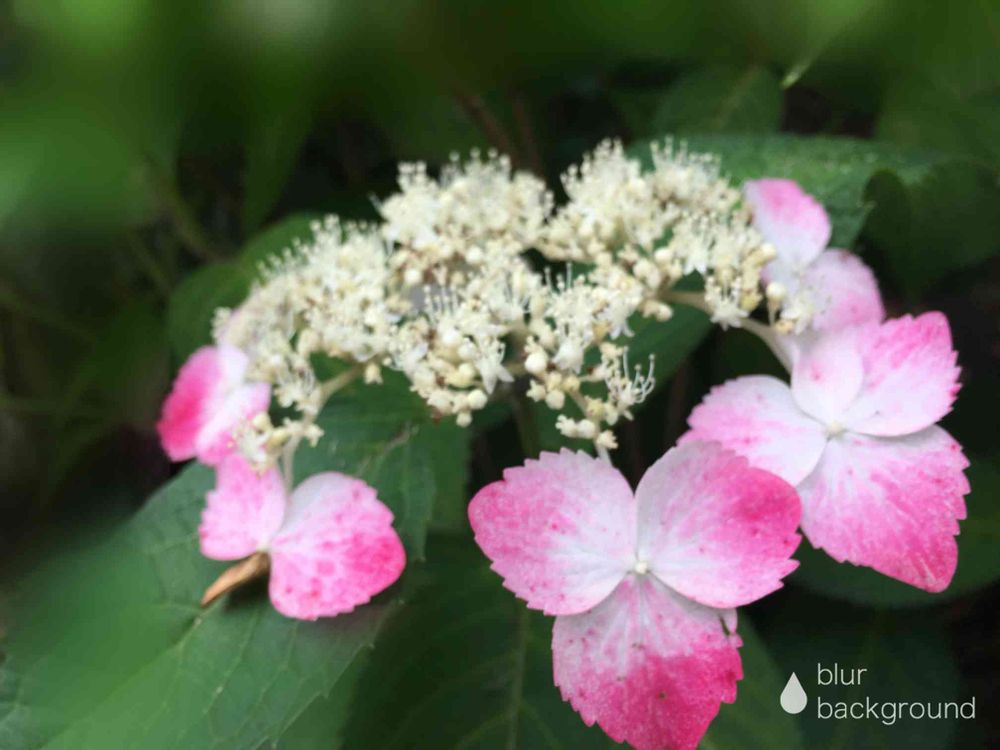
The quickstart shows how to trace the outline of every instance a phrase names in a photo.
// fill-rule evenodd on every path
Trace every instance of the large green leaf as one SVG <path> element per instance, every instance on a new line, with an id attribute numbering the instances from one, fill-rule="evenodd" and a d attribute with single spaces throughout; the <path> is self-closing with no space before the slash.
<path id="1" fill-rule="evenodd" d="M 776 76 L 764 67 L 752 66 L 741 69 L 730 66 L 710 66 L 681 76 L 664 93 L 651 117 L 647 133 L 768 132 L 778 130 L 782 112 L 782 91 Z"/>
<path id="2" fill-rule="evenodd" d="M 224 566 L 199 556 L 196 528 L 204 494 L 213 482 L 209 470 L 193 465 L 155 496 L 143 511 L 105 542 L 59 556 L 18 584 L 22 591 L 14 603 L 12 631 L 5 645 L 0 745 L 21 748 L 41 747 L 80 750 L 116 747 L 173 748 L 178 747 L 235 748 L 274 742 L 314 698 L 329 693 L 360 650 L 370 644 L 393 604 L 387 599 L 332 620 L 308 623 L 285 619 L 272 608 L 260 588 L 225 599 L 203 612 L 197 606 L 198 597 Z"/>
<path id="3" fill-rule="evenodd" d="M 635 335 L 623 341 L 629 346 L 630 364 L 645 367 L 650 356 L 654 356 L 654 374 L 658 388 L 670 380 L 677 368 L 685 361 L 707 336 L 713 327 L 707 315 L 698 309 L 675 304 L 672 317 L 668 321 L 662 322 L 636 316 L 631 325 Z"/>
<path id="4" fill-rule="evenodd" d="M 876 205 L 865 229 L 865 236 L 885 258 L 884 266 L 892 279 L 911 297 L 917 297 L 949 274 L 975 265 L 996 256 L 1000 250 L 1000 214 L 995 209 L 1000 201 L 1000 190 L 995 169 L 956 162 L 935 165 L 926 176 L 914 185 L 907 186 L 895 174 L 882 172 L 874 176 L 866 191 L 866 198 Z"/>
<path id="5" fill-rule="evenodd" d="M 452 418 L 438 423 L 432 420 L 425 404 L 408 390 L 408 383 L 397 373 L 387 373 L 385 384 L 378 386 L 356 383 L 348 390 L 333 398 L 317 421 L 327 434 L 315 448 L 301 447 L 296 462 L 296 473 L 300 478 L 325 469 L 362 475 L 380 491 L 380 496 L 395 512 L 395 523 L 411 559 L 423 559 L 427 527 L 435 514 L 446 528 L 465 528 L 466 476 L 469 452 L 467 430 L 457 427 Z"/>
<path id="6" fill-rule="evenodd" d="M 808 746 L 830 750 L 858 750 L 890 748 L 911 748 L 915 750 L 945 750 L 951 747 L 957 723 L 953 720 L 915 720 L 904 714 L 891 724 L 874 717 L 835 719 L 826 717 L 828 707 L 820 717 L 820 699 L 826 704 L 859 702 L 864 705 L 867 697 L 874 703 L 937 703 L 943 701 L 966 701 L 973 697 L 961 689 L 947 637 L 931 616 L 923 618 L 862 610 L 806 595 L 785 597 L 763 632 L 783 670 L 785 681 L 794 671 L 809 699 L 799 718 Z M 832 669 L 835 665 L 849 674 L 854 670 L 867 669 L 848 684 L 829 684 L 829 672 L 824 672 L 821 686 L 819 668 Z M 777 703 L 780 691 L 769 696 Z"/>
<path id="7" fill-rule="evenodd" d="M 958 567 L 951 585 L 941 593 L 931 594 L 882 575 L 870 569 L 837 563 L 823 552 L 814 549 L 804 540 L 795 556 L 802 563 L 790 578 L 791 582 L 822 594 L 871 606 L 900 607 L 927 605 L 943 602 L 986 586 L 1000 578 L 1000 505 L 996 502 L 1000 489 L 1000 466 L 986 461 L 974 461 L 967 473 L 972 490 L 967 498 L 968 518 L 960 523 L 961 532 L 957 538 L 959 549 Z"/>
<path id="8" fill-rule="evenodd" d="M 167 331 L 172 350 L 177 358 L 182 361 L 200 346 L 210 343 L 214 313 L 218 307 L 234 307 L 242 301 L 250 286 L 253 276 L 246 266 L 236 261 L 206 265 L 193 272 L 181 282 L 170 297 L 167 310 Z"/>
<path id="9" fill-rule="evenodd" d="M 721 158 L 723 172 L 736 182 L 765 177 L 780 177 L 794 179 L 823 204 L 830 216 L 833 227 L 832 246 L 851 247 L 868 213 L 863 194 L 868 181 L 876 171 L 887 170 L 896 173 L 905 184 L 910 184 L 924 175 L 932 164 L 940 161 L 942 157 L 918 151 L 844 138 L 800 137 L 783 135 L 763 136 L 706 135 L 689 137 L 686 141 L 692 150 L 718 154 Z M 636 155 L 648 159 L 648 147 L 644 145 L 634 148 Z"/>
<path id="10" fill-rule="evenodd" d="M 997 105 L 1000 92 L 996 87 L 962 96 L 950 86 L 939 85 L 928 78 L 901 81 L 892 87 L 885 98 L 877 126 L 877 137 L 903 145 L 933 148 L 982 160 L 994 164 L 1000 164 L 1000 109 Z"/>
<path id="11" fill-rule="evenodd" d="M 469 543 L 437 537 L 432 539 L 432 560 L 424 572 L 428 582 L 387 630 L 360 681 L 345 734 L 345 747 L 410 748 L 418 741 L 422 747 L 589 748 L 618 747 L 596 727 L 588 727 L 561 697 L 553 683 L 551 667 L 551 619 L 529 610 L 505 589 L 479 553 Z M 736 704 L 725 706 L 703 742 L 703 748 L 797 748 L 802 746 L 794 720 L 780 711 L 774 699 L 784 682 L 754 631 L 743 622 L 741 628 L 745 674 Z"/>
<path id="12" fill-rule="evenodd" d="M 203 611 L 196 606 L 201 594 L 226 565 L 200 556 L 196 531 L 205 493 L 214 483 L 210 469 L 192 465 L 162 490 L 134 518 L 103 541 L 76 549 L 55 549 L 41 569 L 7 583 L 15 588 L 0 684 L 0 746 L 86 749 L 118 747 L 169 748 L 181 747 L 236 748 L 281 745 L 285 731 L 295 724 L 297 737 L 302 730 L 300 716 L 319 700 L 342 701 L 351 684 L 339 681 L 361 650 L 371 645 L 386 616 L 398 606 L 399 585 L 351 614 L 310 623 L 285 619 L 271 607 L 261 586 L 233 594 Z M 299 474 L 335 468 L 367 479 L 392 509 L 412 560 L 422 555 L 423 539 L 438 486 L 454 494 L 464 481 L 461 468 L 438 466 L 445 456 L 462 460 L 464 431 L 433 425 L 411 393 L 387 388 L 339 394 L 322 419 L 328 433 L 321 448 L 305 452 L 298 464 Z M 333 710 L 310 716 L 312 731 L 333 737 L 343 716 Z"/>
<path id="13" fill-rule="evenodd" d="M 801 731 L 796 720 L 781 710 L 776 698 L 784 687 L 785 678 L 764 642 L 746 616 L 740 618 L 738 632 L 743 642 L 740 652 L 743 664 L 744 679 L 739 683 L 737 699 L 733 704 L 723 704 L 716 720 L 712 723 L 701 744 L 702 750 L 727 750 L 779 748 L 793 750 L 804 747 Z"/>

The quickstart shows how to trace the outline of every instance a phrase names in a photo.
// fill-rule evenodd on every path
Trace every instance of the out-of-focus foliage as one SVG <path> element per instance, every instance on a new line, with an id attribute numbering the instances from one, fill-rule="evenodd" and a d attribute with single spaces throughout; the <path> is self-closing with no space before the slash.
<path id="1" fill-rule="evenodd" d="M 876 269 L 891 315 L 937 308 L 949 314 L 959 354 L 964 389 L 944 425 L 968 448 L 973 488 L 954 587 L 934 598 L 805 550 L 787 589 L 750 610 L 741 701 L 723 710 L 706 747 L 796 746 L 800 731 L 808 745 L 826 746 L 828 727 L 777 715 L 775 684 L 818 660 L 854 661 L 879 675 L 887 700 L 938 695 L 987 695 L 1000 664 L 995 638 L 997 461 L 1000 191 L 1000 5 L 984 2 L 923 3 L 906 0 L 639 0 L 635 2 L 378 3 L 271 0 L 200 2 L 16 0 L 4 10 L 0 62 L 0 489 L 5 545 L 16 559 L 4 581 L 5 674 L 0 746 L 41 745 L 54 736 L 73 747 L 167 743 L 189 731 L 218 748 L 274 743 L 326 748 L 336 739 L 377 744 L 396 730 L 390 711 L 447 742 L 462 727 L 491 748 L 516 725 L 519 747 L 600 743 L 555 697 L 540 642 L 548 625 L 517 610 L 485 568 L 464 565 L 465 499 L 522 456 L 508 403 L 491 406 L 468 432 L 429 422 L 390 383 L 367 398 L 358 387 L 333 404 L 322 420 L 339 441 L 301 455 L 298 470 L 361 470 L 394 508 L 411 558 L 426 558 L 398 590 L 351 618 L 295 628 L 268 609 L 262 591 L 249 591 L 200 615 L 193 602 L 220 566 L 198 557 L 194 528 L 208 473 L 188 469 L 113 535 L 94 530 L 136 507 L 171 474 L 152 429 L 168 380 L 184 357 L 207 340 L 213 309 L 240 301 L 261 262 L 308 233 L 308 221 L 327 211 L 363 221 L 377 215 L 372 199 L 392 191 L 397 161 L 418 158 L 437 168 L 452 151 L 494 147 L 558 187 L 559 172 L 606 136 L 636 144 L 670 135 L 717 154 L 734 180 L 778 175 L 798 180 L 828 206 L 836 244 L 858 250 Z M 636 354 L 657 354 L 658 389 L 634 423 L 621 423 L 616 461 L 633 481 L 680 435 L 690 407 L 723 378 L 774 369 L 773 357 L 753 338 L 712 328 L 700 313 L 678 309 L 674 326 L 637 327 Z M 968 735 L 949 724 L 876 727 L 855 725 L 839 746 L 961 747 Z M 444 663 L 487 663 L 492 654 L 504 670 L 445 697 L 392 694 L 383 666 L 401 686 Z M 450 617 L 454 637 L 407 647 L 419 624 Z M 352 658 L 390 613 L 384 652 Z M 42 543 L 53 520 L 89 542 L 74 552 L 64 536 Z M 491 609 L 478 612 L 450 599 L 464 585 Z M 533 439 L 549 446 L 551 415 L 538 408 Z M 197 681 L 182 664 L 187 648 L 207 655 Z M 463 718 L 451 728 L 433 720 L 442 705 Z M 983 740 L 1000 740 L 995 717 L 985 718 Z M 477 615 L 501 640 L 480 643 Z M 408 667 L 392 657 L 409 647 L 415 652 Z M 424 550 L 428 526 L 441 533 Z"/>

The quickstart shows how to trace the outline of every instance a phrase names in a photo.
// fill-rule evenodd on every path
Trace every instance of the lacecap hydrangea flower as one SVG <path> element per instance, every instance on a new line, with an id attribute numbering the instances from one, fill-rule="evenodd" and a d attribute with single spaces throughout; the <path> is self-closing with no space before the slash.
<path id="1" fill-rule="evenodd" d="M 270 399 L 270 385 L 246 380 L 248 355 L 227 343 L 198 349 L 182 367 L 165 402 L 158 428 L 165 451 L 174 460 L 193 458 L 216 468 L 217 487 L 208 493 L 199 531 L 202 554 L 221 561 L 247 559 L 224 572 L 205 593 L 203 605 L 251 579 L 270 573 L 270 597 L 277 610 L 290 618 L 311 619 L 344 613 L 365 602 L 397 580 L 405 565 L 405 552 L 392 524 L 392 512 L 377 499 L 375 490 L 362 481 L 333 472 L 314 474 L 289 494 L 281 471 L 275 466 L 258 471 L 237 448 L 238 430 L 266 417 Z"/>
<path id="2" fill-rule="evenodd" d="M 405 554 L 401 541 L 392 526 L 393 514 L 376 496 L 376 491 L 363 481 L 333 471 L 310 476 L 289 494 L 276 467 L 259 475 L 239 454 L 231 454 L 218 466 L 216 488 L 209 493 L 199 529 L 201 552 L 207 557 L 219 560 L 251 559 L 243 568 L 250 577 L 270 570 L 269 593 L 276 610 L 289 617 L 310 620 L 349 612 L 395 582 L 405 566 Z M 211 599 L 225 588 L 228 579 L 220 579 L 219 590 L 206 593 L 206 599 Z M 230 578 L 237 582 L 240 568 Z"/>
<path id="3" fill-rule="evenodd" d="M 796 486 L 803 505 L 802 531 L 814 546 L 825 550 L 836 560 L 865 566 L 930 592 L 946 589 L 956 569 L 958 521 L 965 517 L 964 495 L 970 490 L 963 471 L 968 465 L 959 444 L 936 423 L 949 411 L 959 389 L 956 359 L 946 318 L 938 312 L 825 332 L 809 343 L 799 355 L 792 371 L 790 386 L 771 376 L 743 376 L 715 388 L 689 416 L 690 431 L 682 440 L 715 440 Z"/>
<path id="4" fill-rule="evenodd" d="M 627 741 L 639 750 L 694 749 L 723 702 L 733 702 L 742 670 L 734 609 L 776 590 L 797 564 L 789 558 L 798 543 L 799 501 L 791 485 L 716 444 L 693 442 L 668 452 L 646 472 L 634 493 L 622 475 L 607 463 L 579 452 L 542 453 L 539 459 L 505 471 L 503 480 L 484 487 L 471 501 L 468 515 L 478 543 L 507 587 L 531 607 L 556 616 L 552 642 L 554 679 L 562 694 L 589 724 L 597 723 L 614 741 Z"/>
<path id="5" fill-rule="evenodd" d="M 753 213 L 753 225 L 776 250 L 776 256 L 763 270 L 762 277 L 768 286 L 768 298 L 781 300 L 785 328 L 795 332 L 833 330 L 847 326 L 884 319 L 885 313 L 875 276 L 871 270 L 860 258 L 846 250 L 827 248 L 831 233 L 830 220 L 822 205 L 792 180 L 770 178 L 747 182 L 744 187 L 745 198 Z"/>
<path id="6" fill-rule="evenodd" d="M 231 345 L 223 345 L 199 348 L 182 366 L 164 403 L 157 427 L 164 450 L 173 461 L 195 458 L 206 465 L 217 465 L 232 449 L 234 428 L 267 410 L 270 400 L 271 385 L 261 382 L 249 382 L 245 379 L 249 358 L 243 351 Z"/>

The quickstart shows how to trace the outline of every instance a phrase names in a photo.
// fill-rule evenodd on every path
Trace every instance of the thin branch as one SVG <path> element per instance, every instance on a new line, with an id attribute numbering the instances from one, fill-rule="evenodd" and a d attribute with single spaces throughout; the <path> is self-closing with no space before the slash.
<path id="1" fill-rule="evenodd" d="M 590 419 L 587 415 L 586 403 L 582 395 L 577 391 L 569 394 L 571 399 L 578 408 L 585 419 Z M 609 451 L 604 446 L 600 444 L 595 436 L 593 443 L 598 456 L 608 464 L 612 464 Z M 595 426 L 600 433 L 600 424 Z"/>
<path id="2" fill-rule="evenodd" d="M 491 145 L 501 153 L 508 155 L 515 167 L 524 167 L 524 159 L 501 121 L 490 111 L 482 97 L 476 94 L 458 93 L 455 98 L 469 117 L 484 134 Z"/>
<path id="3" fill-rule="evenodd" d="M 518 94 L 512 98 L 512 106 L 514 119 L 522 145 L 523 145 L 529 167 L 539 177 L 545 177 L 545 167 L 542 159 L 534 129 L 530 111 L 526 101 L 522 95 Z"/>
<path id="4" fill-rule="evenodd" d="M 94 339 L 93 334 L 77 324 L 70 318 L 55 310 L 46 308 L 27 299 L 14 289 L 0 280 L 0 307 L 6 308 L 12 312 L 34 320 L 52 328 L 60 331 L 83 343 L 89 343 Z"/>
<path id="5" fill-rule="evenodd" d="M 147 166 L 150 181 L 163 208 L 183 245 L 195 256 L 202 260 L 209 261 L 222 259 L 223 255 L 215 247 L 196 218 L 194 212 L 181 195 L 173 181 L 165 176 L 151 161 Z"/>
<path id="6" fill-rule="evenodd" d="M 60 417 L 69 417 L 100 420 L 105 418 L 107 414 L 101 410 L 81 408 L 67 410 L 63 402 L 56 400 L 41 398 L 17 396 L 0 392 L 0 412 L 8 412 L 33 416 Z"/>
<path id="7" fill-rule="evenodd" d="M 771 327 L 749 318 L 740 321 L 739 327 L 755 335 L 765 343 L 783 366 L 790 372 L 792 368 L 791 361 L 781 343 L 778 335 Z M 696 292 L 676 291 L 669 291 L 663 295 L 663 301 L 670 303 L 676 303 L 694 307 L 710 314 L 713 312 L 702 295 Z"/>
<path id="8" fill-rule="evenodd" d="M 135 232 L 129 232 L 127 239 L 127 244 L 138 265 L 156 289 L 166 299 L 170 297 L 172 286 L 167 273 L 160 265 L 152 252 Z"/>
<path id="9" fill-rule="evenodd" d="M 284 447 L 281 457 L 281 467 L 286 491 L 290 493 L 294 482 L 294 456 L 303 436 L 305 428 L 311 425 L 329 398 L 335 393 L 350 384 L 363 372 L 362 364 L 357 364 L 321 385 L 319 402 L 316 407 L 316 412 L 303 421 L 303 429 L 297 432 Z"/>
<path id="10" fill-rule="evenodd" d="M 540 454 L 540 448 L 537 429 L 530 404 L 523 395 L 512 395 L 511 400 L 514 419 L 522 449 L 526 457 L 535 458 Z"/>
<path id="11" fill-rule="evenodd" d="M 689 362 L 685 361 L 675 370 L 669 390 L 667 412 L 665 423 L 664 436 L 665 449 L 671 447 L 680 436 L 683 430 L 686 412 L 688 388 L 691 370 Z"/>

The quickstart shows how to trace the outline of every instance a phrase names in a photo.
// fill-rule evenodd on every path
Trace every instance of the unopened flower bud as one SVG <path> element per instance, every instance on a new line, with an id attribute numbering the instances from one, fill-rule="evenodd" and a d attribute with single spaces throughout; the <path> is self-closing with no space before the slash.
<path id="1" fill-rule="evenodd" d="M 467 404 L 471 410 L 478 410 L 483 408 L 486 406 L 488 399 L 485 393 L 479 389 L 473 389 L 467 396 Z"/>
<path id="2" fill-rule="evenodd" d="M 548 393 L 545 398 L 546 405 L 550 408 L 557 411 L 562 409 L 565 403 L 565 395 L 562 391 L 556 390 Z"/>
<path id="3" fill-rule="evenodd" d="M 525 363 L 525 370 L 534 375 L 538 375 L 545 371 L 547 364 L 547 359 L 544 353 L 539 351 L 535 351 L 526 358 Z"/>
<path id="4" fill-rule="evenodd" d="M 784 285 L 777 281 L 768 282 L 765 292 L 766 297 L 769 303 L 777 304 L 783 301 L 786 297 L 787 291 Z"/>

